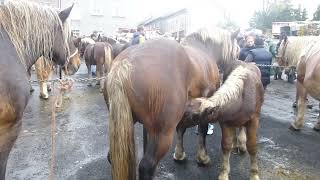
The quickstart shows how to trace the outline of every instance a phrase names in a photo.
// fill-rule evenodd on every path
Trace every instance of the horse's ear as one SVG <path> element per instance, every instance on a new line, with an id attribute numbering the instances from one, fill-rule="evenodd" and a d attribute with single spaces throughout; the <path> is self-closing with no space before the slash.
<path id="1" fill-rule="evenodd" d="M 239 29 L 231 34 L 231 38 L 232 40 L 236 39 L 240 31 L 240 27 Z"/>
<path id="2" fill-rule="evenodd" d="M 59 13 L 59 16 L 62 22 L 65 22 L 66 20 L 69 16 L 74 5 L 74 2 L 70 7 L 63 10 Z"/>

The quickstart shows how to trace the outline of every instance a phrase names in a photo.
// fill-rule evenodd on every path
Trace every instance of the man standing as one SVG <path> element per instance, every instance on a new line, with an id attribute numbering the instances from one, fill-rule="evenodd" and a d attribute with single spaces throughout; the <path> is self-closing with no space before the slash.
<path id="1" fill-rule="evenodd" d="M 255 42 L 255 49 L 250 50 L 248 55 L 245 60 L 245 62 L 253 62 L 257 64 L 257 65 L 261 64 L 265 65 L 271 65 L 272 61 L 272 55 L 269 51 L 264 48 L 264 39 L 260 37 L 256 37 Z M 270 82 L 270 66 L 269 67 L 263 66 L 258 66 L 261 72 L 261 80 L 264 88 L 265 90 L 267 86 Z"/>
<path id="2" fill-rule="evenodd" d="M 244 61 L 249 53 L 249 51 L 255 48 L 254 45 L 254 37 L 250 35 L 246 37 L 245 47 L 240 50 L 239 60 L 240 60 Z"/>
<path id="3" fill-rule="evenodd" d="M 131 44 L 133 45 L 138 44 L 144 43 L 145 39 L 144 28 L 141 26 L 140 25 L 137 29 L 137 32 L 134 33 L 133 36 Z"/>

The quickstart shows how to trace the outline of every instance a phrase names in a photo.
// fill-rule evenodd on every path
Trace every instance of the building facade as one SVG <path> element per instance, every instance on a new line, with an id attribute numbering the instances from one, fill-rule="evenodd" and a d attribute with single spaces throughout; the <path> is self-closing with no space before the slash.
<path id="1" fill-rule="evenodd" d="M 145 28 L 146 31 L 158 31 L 163 34 L 168 33 L 177 40 L 183 38 L 187 33 L 189 29 L 190 23 L 190 15 L 188 10 L 186 9 L 182 9 L 180 10 L 170 14 L 159 17 L 152 19 L 147 20 L 141 23 Z"/>
<path id="2" fill-rule="evenodd" d="M 135 24 L 129 19 L 131 11 L 127 9 L 130 7 L 131 0 L 33 0 L 33 1 L 59 9 L 63 9 L 68 7 L 74 3 L 74 7 L 71 13 L 69 20 L 72 30 L 74 34 L 82 36 L 83 35 L 87 36 L 91 34 L 95 31 L 101 34 L 105 35 L 110 36 L 114 35 L 119 28 L 130 28 L 135 27 Z"/>

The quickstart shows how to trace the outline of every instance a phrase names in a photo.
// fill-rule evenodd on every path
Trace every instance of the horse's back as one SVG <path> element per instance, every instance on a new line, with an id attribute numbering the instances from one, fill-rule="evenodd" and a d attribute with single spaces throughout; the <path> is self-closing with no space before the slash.
<path id="1" fill-rule="evenodd" d="M 129 96 L 128 96 L 131 106 L 138 117 L 138 119 L 149 118 L 155 118 L 165 120 L 169 118 L 166 114 L 171 111 L 177 113 L 171 115 L 174 120 L 181 118 L 187 98 L 187 84 L 189 72 L 188 68 L 189 64 L 188 57 L 181 45 L 174 41 L 168 40 L 161 39 L 157 40 L 149 40 L 143 44 L 129 47 L 118 56 L 115 60 L 114 65 L 120 61 L 128 61 L 132 67 L 130 78 L 131 82 L 131 88 L 128 88 Z M 113 69 L 116 66 L 112 66 Z"/>

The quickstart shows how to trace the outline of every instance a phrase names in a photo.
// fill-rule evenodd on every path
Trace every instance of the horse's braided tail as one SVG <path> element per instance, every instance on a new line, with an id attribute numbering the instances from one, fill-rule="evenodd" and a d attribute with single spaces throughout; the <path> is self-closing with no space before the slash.
<path id="1" fill-rule="evenodd" d="M 132 87 L 131 84 L 130 75 L 132 71 L 132 67 L 130 63 L 126 60 L 124 60 L 115 62 L 108 75 L 107 82 L 107 89 L 109 105 L 109 130 L 110 150 L 110 154 L 112 166 L 112 180 L 136 180 L 136 165 L 135 154 L 134 131 L 132 113 L 128 98 L 128 91 L 130 91 Z"/>

